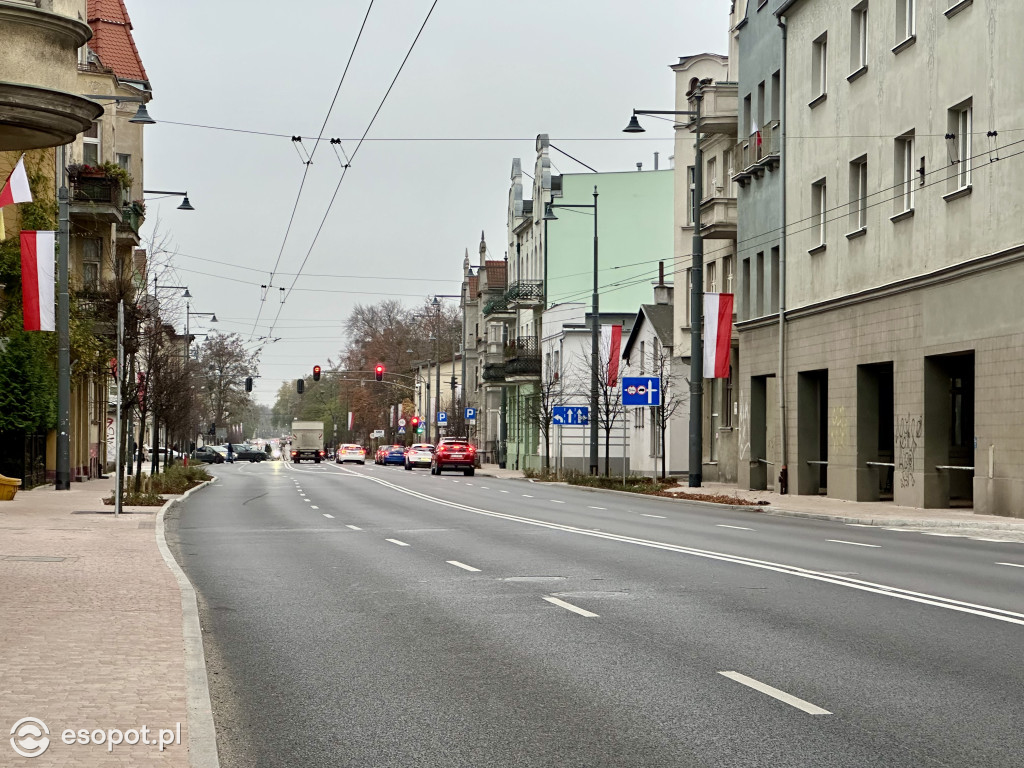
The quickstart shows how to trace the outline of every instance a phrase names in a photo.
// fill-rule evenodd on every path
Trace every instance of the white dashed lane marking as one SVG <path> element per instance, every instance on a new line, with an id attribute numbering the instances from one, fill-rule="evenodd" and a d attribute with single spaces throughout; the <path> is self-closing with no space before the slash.
<path id="1" fill-rule="evenodd" d="M 598 614 L 586 610 L 567 602 L 554 597 L 545 596 L 543 599 L 548 602 L 585 617 L 598 617 Z"/>
<path id="2" fill-rule="evenodd" d="M 862 547 L 876 548 L 880 548 L 880 545 L 861 543 L 842 540 L 825 540 L 832 543 L 837 543 Z"/>
<path id="3" fill-rule="evenodd" d="M 406 547 L 411 545 L 396 539 L 387 538 L 386 541 L 393 543 L 399 546 Z"/>
<path id="4" fill-rule="evenodd" d="M 719 524 L 715 527 L 720 527 L 748 531 L 752 531 L 753 529 L 746 527 L 737 526 L 724 524 Z"/>
<path id="5" fill-rule="evenodd" d="M 330 519 L 334 519 L 334 516 L 330 514 L 324 513 L 323 512 L 323 516 L 326 518 Z M 318 507 L 314 507 L 315 510 Z"/>
<path id="6" fill-rule="evenodd" d="M 472 572 L 480 572 L 481 569 L 476 568 L 460 562 L 452 560 L 453 561 L 445 561 L 449 564 L 467 571 Z"/>
<path id="7" fill-rule="evenodd" d="M 347 528 L 358 531 L 363 529 L 359 527 L 354 525 L 346 525 Z"/>
<path id="8" fill-rule="evenodd" d="M 812 715 L 831 715 L 831 712 L 792 695 L 735 671 L 720 671 L 719 674 L 785 703 Z"/>

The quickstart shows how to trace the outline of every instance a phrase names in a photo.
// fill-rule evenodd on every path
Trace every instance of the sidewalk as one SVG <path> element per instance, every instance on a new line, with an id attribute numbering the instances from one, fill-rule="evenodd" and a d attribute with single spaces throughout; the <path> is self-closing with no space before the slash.
<path id="1" fill-rule="evenodd" d="M 670 492 L 711 497 L 723 495 L 754 502 L 768 502 L 759 506 L 737 506 L 736 509 L 759 513 L 827 520 L 872 526 L 917 528 L 923 531 L 943 531 L 949 534 L 967 536 L 983 536 L 1003 540 L 1024 542 L 1024 518 L 1015 518 L 974 514 L 971 509 L 926 509 L 898 506 L 891 502 L 856 502 L 820 496 L 784 495 L 769 491 L 754 491 L 741 489 L 734 485 L 719 483 L 705 483 L 699 488 L 685 487 L 685 478 L 682 485 Z M 480 471 L 481 475 L 502 478 L 525 478 L 522 470 L 500 469 L 496 465 L 486 464 Z"/>
<path id="2" fill-rule="evenodd" d="M 189 766 L 182 599 L 177 580 L 159 552 L 154 528 L 159 507 L 125 507 L 129 513 L 116 518 L 100 499 L 113 493 L 112 479 L 73 483 L 70 491 L 57 492 L 52 485 L 18 493 L 13 501 L 0 502 L 0 630 L 0 726 L 5 738 L 0 747 L 0 764 L 14 766 L 155 766 L 181 768 Z M 67 745 L 61 739 L 64 729 L 116 729 L 122 733 L 147 726 L 149 740 L 155 743 L 160 729 L 171 729 L 176 739 L 178 723 L 182 740 L 160 751 L 156 745 L 115 745 L 90 743 Z M 10 746 L 10 728 L 24 717 L 38 718 L 49 728 L 49 748 L 35 759 L 18 756 Z"/>

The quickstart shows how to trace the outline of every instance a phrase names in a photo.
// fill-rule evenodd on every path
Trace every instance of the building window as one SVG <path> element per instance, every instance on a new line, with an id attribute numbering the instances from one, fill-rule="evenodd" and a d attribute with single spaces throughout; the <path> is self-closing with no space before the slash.
<path id="1" fill-rule="evenodd" d="M 755 272 L 752 301 L 755 317 L 761 317 L 764 313 L 764 306 L 763 302 L 764 292 L 764 252 L 758 252 L 755 258 Z"/>
<path id="2" fill-rule="evenodd" d="M 642 377 L 645 373 L 645 342 L 641 340 L 640 344 L 639 359 L 639 373 Z"/>
<path id="3" fill-rule="evenodd" d="M 734 284 L 734 256 L 728 255 L 722 258 L 723 284 L 723 292 L 731 294 L 735 292 L 733 290 Z"/>
<path id="4" fill-rule="evenodd" d="M 731 428 L 733 425 L 733 370 L 730 364 L 729 376 L 723 380 L 723 388 L 721 408 L 722 416 L 721 422 L 722 427 Z"/>
<path id="5" fill-rule="evenodd" d="M 687 166 L 687 201 L 686 220 L 688 225 L 692 226 L 694 222 L 695 175 L 693 166 Z"/>
<path id="6" fill-rule="evenodd" d="M 867 159 L 866 155 L 851 161 L 849 172 L 850 220 L 850 231 L 857 231 L 865 229 L 867 225 Z"/>
<path id="7" fill-rule="evenodd" d="M 949 151 L 951 164 L 954 170 L 951 187 L 955 190 L 964 189 L 971 185 L 972 165 L 972 143 L 973 115 L 972 100 L 967 101 L 949 110 L 947 119 L 948 125 L 948 131 L 946 138 Z"/>
<path id="8" fill-rule="evenodd" d="M 811 218 L 815 233 L 816 247 L 826 244 L 827 202 L 827 190 L 826 179 L 823 178 L 812 184 L 811 195 Z"/>
<path id="9" fill-rule="evenodd" d="M 780 119 L 781 89 L 781 71 L 776 71 L 771 77 L 771 96 L 770 114 L 772 122 Z"/>
<path id="10" fill-rule="evenodd" d="M 691 301 L 692 283 L 691 268 L 685 269 L 685 287 L 683 299 L 684 309 L 684 327 L 691 327 Z"/>
<path id="11" fill-rule="evenodd" d="M 897 43 L 903 42 L 912 38 L 916 35 L 916 0 L 898 0 L 897 5 Z"/>
<path id="12" fill-rule="evenodd" d="M 813 42 L 812 59 L 812 92 L 815 98 L 825 95 L 827 92 L 827 32 Z"/>
<path id="13" fill-rule="evenodd" d="M 766 98 L 765 93 L 765 81 L 761 81 L 757 87 L 757 104 L 756 108 L 757 120 L 757 125 L 759 129 L 763 127 L 765 123 Z"/>
<path id="14" fill-rule="evenodd" d="M 706 267 L 706 291 L 712 293 L 718 293 L 717 268 L 717 261 L 709 261 Z"/>
<path id="15" fill-rule="evenodd" d="M 914 207 L 915 185 L 914 153 L 915 149 L 915 132 L 911 131 L 895 140 L 894 150 L 895 190 L 895 214 L 912 211 Z"/>
<path id="16" fill-rule="evenodd" d="M 770 291 L 769 300 L 770 312 L 774 314 L 779 312 L 779 286 L 780 250 L 778 246 L 772 246 L 770 253 Z"/>
<path id="17" fill-rule="evenodd" d="M 710 198 L 715 197 L 718 189 L 717 166 L 717 157 L 711 156 L 707 162 L 707 166 L 705 184 L 705 198 Z"/>
<path id="18" fill-rule="evenodd" d="M 102 256 L 102 240 L 98 238 L 86 238 L 82 241 L 82 284 L 84 288 L 94 290 L 99 288 L 100 268 Z"/>
<path id="19" fill-rule="evenodd" d="M 83 134 L 83 163 L 87 165 L 94 166 L 100 165 L 101 150 L 100 143 L 100 123 L 95 120 Z"/>
<path id="20" fill-rule="evenodd" d="M 744 258 L 741 263 L 740 289 L 741 293 L 740 317 L 743 319 L 749 319 L 752 315 L 752 306 L 753 306 L 751 294 L 752 289 L 750 269 L 750 258 Z"/>
<path id="21" fill-rule="evenodd" d="M 851 73 L 855 73 L 867 66 L 867 42 L 868 4 L 866 0 L 853 8 L 851 14 Z"/>

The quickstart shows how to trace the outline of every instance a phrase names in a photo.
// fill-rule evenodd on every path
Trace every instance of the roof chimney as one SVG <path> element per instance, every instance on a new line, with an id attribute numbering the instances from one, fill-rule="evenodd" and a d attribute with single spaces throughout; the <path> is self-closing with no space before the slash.
<path id="1" fill-rule="evenodd" d="M 654 169 L 655 171 L 659 170 L 659 152 L 654 152 Z"/>
<path id="2" fill-rule="evenodd" d="M 654 288 L 654 298 L 655 304 L 662 305 L 670 305 L 673 301 L 673 286 L 665 283 L 664 274 L 664 262 L 659 260 L 659 279 L 658 283 Z"/>

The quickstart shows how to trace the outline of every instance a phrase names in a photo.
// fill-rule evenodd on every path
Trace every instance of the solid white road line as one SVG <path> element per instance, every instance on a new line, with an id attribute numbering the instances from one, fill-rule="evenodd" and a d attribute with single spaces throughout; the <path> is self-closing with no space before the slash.
<path id="1" fill-rule="evenodd" d="M 330 514 L 324 513 L 322 513 L 324 517 L 330 519 L 334 519 L 334 516 Z M 312 507 L 315 509 L 318 507 Z"/>
<path id="2" fill-rule="evenodd" d="M 1003 539 L 999 539 L 976 537 L 967 537 L 972 540 L 977 541 L 999 543 L 1008 543 L 1008 541 Z"/>
<path id="3" fill-rule="evenodd" d="M 557 598 L 545 596 L 543 599 L 548 602 L 580 615 L 586 617 L 598 617 L 598 614 L 586 610 Z"/>
<path id="4" fill-rule="evenodd" d="M 446 561 L 447 563 L 470 572 L 480 572 L 481 569 L 476 568 L 460 562 L 452 560 L 453 561 Z"/>
<path id="5" fill-rule="evenodd" d="M 666 519 L 666 517 L 665 516 L 643 513 L 641 513 L 641 516 L 652 518 L 662 519 Z"/>
<path id="6" fill-rule="evenodd" d="M 913 532 L 917 533 L 921 530 L 914 528 L 901 528 L 887 527 L 883 529 L 886 530 L 900 532 Z"/>
<path id="7" fill-rule="evenodd" d="M 871 524 L 870 524 L 848 523 L 843 524 L 852 527 L 866 527 L 868 528 L 873 527 L 877 527 Z"/>
<path id="8" fill-rule="evenodd" d="M 962 534 L 953 534 L 936 532 L 932 532 L 924 531 L 923 535 L 937 536 L 942 537 L 958 537 L 963 538 L 966 537 Z"/>
<path id="9" fill-rule="evenodd" d="M 723 524 L 717 524 L 716 527 L 720 527 L 741 530 L 752 531 L 753 529 L 745 527 L 731 525 Z"/>
<path id="10" fill-rule="evenodd" d="M 363 529 L 359 527 L 354 525 L 346 525 L 347 528 L 354 530 L 361 530 Z"/>
<path id="11" fill-rule="evenodd" d="M 606 508 L 595 506 L 588 506 L 589 509 L 592 509 L 606 511 Z"/>
<path id="12" fill-rule="evenodd" d="M 840 540 L 825 540 L 832 543 L 837 543 L 850 545 L 864 547 L 876 548 L 880 548 L 881 545 L 877 545 L 862 543 Z"/>
<path id="13" fill-rule="evenodd" d="M 1000 565 L 1007 566 L 1011 567 L 1024 568 L 1024 564 L 1019 564 L 1002 562 L 998 562 L 995 564 Z"/>
<path id="14" fill-rule="evenodd" d="M 719 674 L 783 702 L 812 715 L 831 715 L 831 712 L 792 695 L 742 674 L 734 671 L 720 671 Z"/>
<path id="15" fill-rule="evenodd" d="M 386 541 L 396 544 L 396 545 L 405 547 L 410 545 L 406 543 L 396 539 L 387 538 Z"/>

